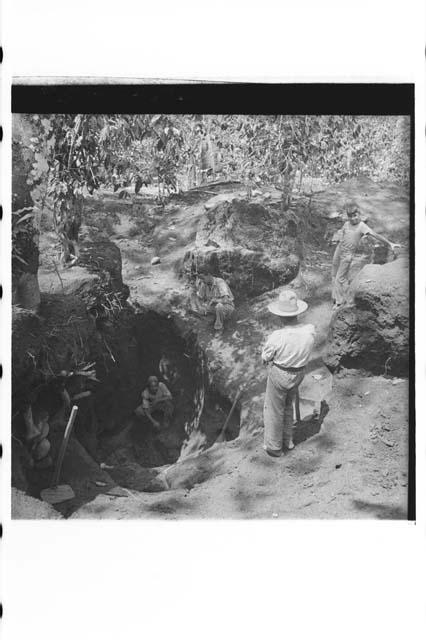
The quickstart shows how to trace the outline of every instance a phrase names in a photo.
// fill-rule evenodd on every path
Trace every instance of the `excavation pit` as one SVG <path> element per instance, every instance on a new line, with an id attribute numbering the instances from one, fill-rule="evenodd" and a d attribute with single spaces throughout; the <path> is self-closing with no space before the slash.
<path id="1" fill-rule="evenodd" d="M 194 332 L 182 336 L 173 317 L 161 315 L 152 311 L 135 316 L 132 329 L 135 357 L 138 364 L 137 379 L 135 380 L 127 418 L 114 425 L 112 430 L 102 435 L 99 440 L 101 456 L 107 464 L 114 467 L 129 464 L 136 464 L 146 468 L 159 467 L 177 462 L 191 437 L 191 445 L 197 440 L 198 450 L 204 450 L 214 444 L 221 431 L 231 407 L 231 401 L 218 392 L 209 382 L 207 362 L 203 351 L 199 346 Z M 174 412 L 168 425 L 161 413 L 153 413 L 153 417 L 161 424 L 157 430 L 146 417 L 135 414 L 135 409 L 142 403 L 141 394 L 146 385 L 148 377 L 153 375 L 167 386 L 173 397 Z M 235 408 L 226 430 L 225 439 L 230 441 L 239 435 L 239 411 Z M 195 431 L 199 437 L 194 439 Z"/>
<path id="2" fill-rule="evenodd" d="M 189 453 L 197 454 L 212 446 L 219 435 L 231 407 L 231 401 L 214 388 L 209 377 L 206 355 L 200 346 L 195 332 L 187 329 L 173 317 L 151 311 L 141 313 L 128 313 L 98 337 L 94 347 L 103 341 L 106 348 L 95 353 L 97 383 L 77 376 L 66 378 L 66 387 L 73 404 L 78 404 L 78 414 L 64 460 L 60 482 L 71 484 L 77 497 L 55 507 L 66 517 L 98 494 L 108 492 L 117 486 L 142 491 L 156 491 L 168 488 L 155 481 L 162 468 L 171 465 Z M 23 442 L 25 426 L 19 414 L 14 421 L 14 485 L 36 498 L 40 498 L 40 491 L 51 485 L 53 468 L 62 440 L 69 410 L 63 408 L 56 377 L 48 383 L 35 386 L 31 398 L 34 421 L 38 421 L 39 414 L 45 415 L 50 428 L 47 436 L 51 446 L 50 463 L 29 465 L 20 453 L 25 450 Z M 161 423 L 160 430 L 155 430 L 148 420 L 135 416 L 135 410 L 141 403 L 141 394 L 150 375 L 156 375 L 169 389 L 173 396 L 174 412 L 168 425 Z M 240 416 L 237 406 L 230 420 L 225 435 L 227 441 L 239 436 Z M 168 362 L 168 379 L 159 371 L 159 363 L 163 355 Z M 91 390 L 83 391 L 80 384 Z"/>

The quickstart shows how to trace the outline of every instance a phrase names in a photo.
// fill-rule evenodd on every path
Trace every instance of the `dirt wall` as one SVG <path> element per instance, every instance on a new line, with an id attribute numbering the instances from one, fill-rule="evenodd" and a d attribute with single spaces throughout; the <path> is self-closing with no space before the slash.
<path id="1" fill-rule="evenodd" d="M 296 249 L 296 240 L 279 225 L 276 215 L 266 206 L 256 203 L 235 199 L 230 202 L 222 202 L 206 212 L 200 222 L 195 242 L 195 247 L 187 252 L 184 261 L 184 270 L 188 277 L 193 277 L 198 269 L 207 266 L 213 275 L 223 277 L 228 283 L 237 299 L 252 297 L 291 281 L 297 274 L 299 267 L 299 260 Z"/>
<path id="2" fill-rule="evenodd" d="M 353 284 L 355 305 L 350 308 L 344 308 L 338 311 L 332 320 L 324 359 L 327 365 L 334 369 L 342 366 L 350 368 L 359 367 L 375 373 L 389 373 L 393 375 L 408 375 L 409 361 L 409 265 L 407 259 L 401 259 L 382 265 L 367 265 L 360 271 Z"/>

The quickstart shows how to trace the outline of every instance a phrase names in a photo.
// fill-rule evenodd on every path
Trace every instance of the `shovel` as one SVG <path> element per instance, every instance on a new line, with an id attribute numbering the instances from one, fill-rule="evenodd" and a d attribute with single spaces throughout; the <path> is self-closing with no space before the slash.
<path id="1" fill-rule="evenodd" d="M 299 389 L 297 389 L 296 392 L 294 404 L 295 410 L 296 423 L 299 424 L 301 421 L 300 406 L 300 402 Z"/>
<path id="2" fill-rule="evenodd" d="M 40 496 L 42 500 L 50 504 L 56 504 L 74 498 L 75 494 L 71 486 L 65 484 L 61 485 L 58 484 L 65 453 L 77 413 L 78 407 L 74 405 L 72 408 L 70 416 L 65 430 L 63 439 L 57 460 L 52 482 L 52 486 L 41 491 Z"/>
<path id="3" fill-rule="evenodd" d="M 235 397 L 232 405 L 228 415 L 222 428 L 220 433 L 214 443 L 220 443 L 226 441 L 226 430 L 235 408 L 238 401 L 244 389 L 244 386 L 241 386 L 238 391 Z"/>

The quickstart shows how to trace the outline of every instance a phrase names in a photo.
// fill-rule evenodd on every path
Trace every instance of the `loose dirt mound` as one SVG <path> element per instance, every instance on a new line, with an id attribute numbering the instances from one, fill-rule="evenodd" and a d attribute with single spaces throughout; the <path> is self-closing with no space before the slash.
<path id="1" fill-rule="evenodd" d="M 96 242 L 85 242 L 81 247 L 81 254 L 79 260 L 80 265 L 87 268 L 90 272 L 101 273 L 110 286 L 113 291 L 119 292 L 123 290 L 122 269 L 122 262 L 121 253 L 118 247 L 113 243 L 109 241 L 98 241 Z"/>
<path id="2" fill-rule="evenodd" d="M 12 486 L 12 518 L 28 520 L 33 519 L 62 519 L 62 515 L 50 505 L 42 501 L 32 497 L 17 489 Z"/>
<path id="3" fill-rule="evenodd" d="M 39 272 L 40 291 L 48 293 L 57 293 L 72 294 L 78 296 L 95 318 L 102 319 L 111 314 L 120 311 L 129 294 L 129 289 L 123 282 L 121 253 L 119 248 L 109 240 L 88 241 L 81 243 L 79 265 L 68 269 L 57 266 L 52 246 L 44 239 L 41 243 L 43 254 L 43 262 Z"/>
<path id="4" fill-rule="evenodd" d="M 252 297 L 291 281 L 297 275 L 299 264 L 295 239 L 286 234 L 285 226 L 279 224 L 276 214 L 263 205 L 235 199 L 231 202 L 222 202 L 206 212 L 200 223 L 195 243 L 195 249 L 187 253 L 184 263 L 184 269 L 192 276 L 200 266 L 207 265 L 215 275 L 219 275 L 227 280 L 237 297 Z"/>
<path id="5" fill-rule="evenodd" d="M 409 277 L 408 260 L 400 259 L 384 265 L 367 265 L 361 270 L 353 284 L 355 300 L 355 307 L 339 310 L 332 321 L 325 358 L 326 363 L 333 368 L 340 366 L 351 367 L 360 367 L 375 373 L 391 373 L 395 375 L 408 375 L 409 343 Z"/>
<path id="6" fill-rule="evenodd" d="M 406 380 L 395 381 L 365 376 L 358 372 L 349 372 L 337 378 L 329 412 L 320 432 L 279 459 L 268 458 L 262 449 L 262 434 L 216 446 L 200 455 L 198 466 L 192 458 L 167 470 L 167 480 L 172 489 L 161 493 L 140 493 L 130 498 L 117 498 L 111 504 L 111 498 L 100 495 L 73 514 L 72 518 L 168 518 L 174 519 L 215 518 L 287 518 L 291 519 L 346 518 L 405 519 L 407 515 L 408 384 Z"/>

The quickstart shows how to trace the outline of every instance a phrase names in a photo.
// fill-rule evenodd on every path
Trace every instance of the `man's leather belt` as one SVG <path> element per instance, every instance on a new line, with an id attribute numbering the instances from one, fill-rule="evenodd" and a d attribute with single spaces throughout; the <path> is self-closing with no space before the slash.
<path id="1" fill-rule="evenodd" d="M 281 370 L 285 371 L 294 372 L 298 372 L 304 369 L 304 367 L 286 367 L 273 362 L 272 364 Z"/>

